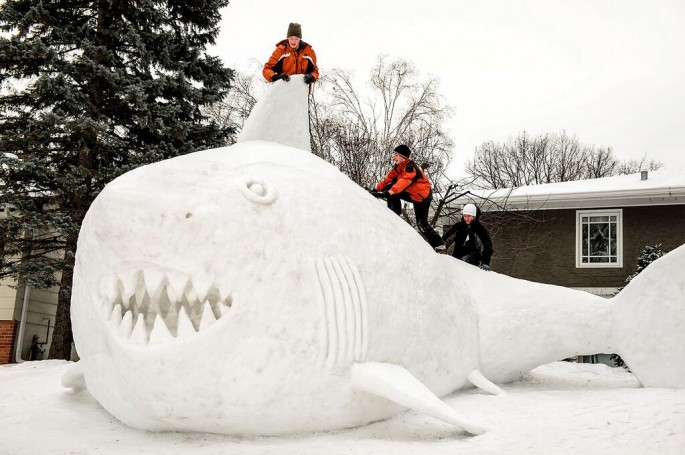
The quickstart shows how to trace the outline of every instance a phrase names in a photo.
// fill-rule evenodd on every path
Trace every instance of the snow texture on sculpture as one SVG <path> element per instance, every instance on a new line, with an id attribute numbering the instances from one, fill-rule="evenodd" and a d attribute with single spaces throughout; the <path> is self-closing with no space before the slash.
<path id="1" fill-rule="evenodd" d="M 647 269 L 613 303 L 583 292 L 532 283 L 481 270 L 434 251 L 407 223 L 328 163 L 310 153 L 283 144 L 302 143 L 302 127 L 270 132 L 270 141 L 246 140 L 229 147 L 198 152 L 135 169 L 108 184 L 89 209 L 80 233 L 73 284 L 72 317 L 75 341 L 81 359 L 63 379 L 65 387 L 84 386 L 115 417 L 136 428 L 158 431 L 194 431 L 233 434 L 279 434 L 308 432 L 358 426 L 391 416 L 409 406 L 476 434 L 483 431 L 475 416 L 465 418 L 438 398 L 473 383 L 496 394 L 501 391 L 484 377 L 504 382 L 541 364 L 577 354 L 615 351 L 625 358 L 645 385 L 685 387 L 685 341 L 682 279 L 642 292 L 638 282 L 652 273 Z M 278 98 L 306 95 L 306 86 L 296 77 L 289 83 L 273 84 L 260 102 L 284 106 L 282 114 L 300 125 L 307 121 L 306 104 L 290 111 Z M 685 269 L 685 251 L 682 247 L 651 265 L 656 271 Z"/>

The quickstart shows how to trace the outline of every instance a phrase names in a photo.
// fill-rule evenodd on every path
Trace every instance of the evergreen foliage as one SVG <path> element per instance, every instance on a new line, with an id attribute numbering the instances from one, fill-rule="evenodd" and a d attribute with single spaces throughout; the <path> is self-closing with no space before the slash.
<path id="1" fill-rule="evenodd" d="M 661 244 L 650 244 L 645 247 L 637 259 L 636 271 L 627 277 L 625 281 L 626 285 L 640 273 L 650 264 L 666 254 Z M 616 354 L 611 354 L 610 358 L 616 366 L 628 368 L 622 358 Z M 616 292 L 620 292 L 625 286 L 623 286 Z"/>
<path id="2" fill-rule="evenodd" d="M 666 254 L 662 247 L 662 244 L 652 244 L 646 246 L 640 254 L 637 259 L 636 271 L 632 274 L 627 277 L 625 281 L 626 285 L 640 273 L 649 265 L 656 260 Z"/>
<path id="3" fill-rule="evenodd" d="M 56 325 L 50 358 L 69 358 L 71 339 L 69 307 L 74 256 L 79 229 L 88 207 L 107 182 L 135 167 L 198 150 L 224 145 L 235 132 L 229 127 L 221 126 L 204 115 L 200 108 L 222 100 L 229 88 L 234 74 L 215 57 L 206 54 L 206 46 L 213 44 L 218 33 L 219 11 L 229 0 L 147 0 L 132 2 L 126 0 L 70 1 L 7 0 L 0 4 L 0 208 L 14 208 L 0 226 L 0 278 L 12 277 L 39 288 L 60 285 Z"/>

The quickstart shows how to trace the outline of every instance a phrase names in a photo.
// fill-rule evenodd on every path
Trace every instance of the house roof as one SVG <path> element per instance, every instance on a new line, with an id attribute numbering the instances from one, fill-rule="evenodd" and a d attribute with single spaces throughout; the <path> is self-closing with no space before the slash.
<path id="1" fill-rule="evenodd" d="M 685 170 L 662 170 L 648 171 L 646 180 L 641 179 L 641 173 L 577 181 L 524 186 L 515 188 L 492 190 L 476 190 L 454 202 L 458 204 L 474 201 L 485 211 L 500 211 L 504 206 L 508 210 L 534 210 L 615 207 L 685 204 Z"/>

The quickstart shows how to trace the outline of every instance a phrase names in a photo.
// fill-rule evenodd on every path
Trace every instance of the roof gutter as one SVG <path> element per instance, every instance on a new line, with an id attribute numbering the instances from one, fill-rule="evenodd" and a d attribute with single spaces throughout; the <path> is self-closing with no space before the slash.
<path id="1" fill-rule="evenodd" d="M 484 199 L 478 205 L 485 211 L 516 210 L 537 210 L 568 209 L 598 207 L 618 207 L 664 205 L 676 205 L 685 204 L 685 187 L 664 187 L 648 189 L 636 190 L 623 190 L 567 193 L 557 194 L 513 195 L 502 194 L 498 195 L 493 192 L 489 195 L 485 194 L 473 195 Z M 453 200 L 453 204 L 461 204 L 469 202 L 474 198 Z M 487 200 L 499 203 L 499 208 L 488 207 Z"/>

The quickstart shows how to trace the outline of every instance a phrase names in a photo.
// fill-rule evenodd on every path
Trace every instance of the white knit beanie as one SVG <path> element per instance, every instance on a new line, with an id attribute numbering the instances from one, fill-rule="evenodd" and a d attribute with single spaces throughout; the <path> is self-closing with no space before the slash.
<path id="1" fill-rule="evenodd" d="M 469 203 L 465 205 L 464 206 L 462 210 L 462 215 L 469 215 L 475 217 L 477 216 L 477 209 L 475 205 L 470 203 Z"/>

